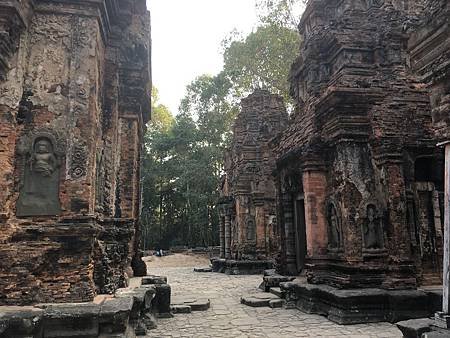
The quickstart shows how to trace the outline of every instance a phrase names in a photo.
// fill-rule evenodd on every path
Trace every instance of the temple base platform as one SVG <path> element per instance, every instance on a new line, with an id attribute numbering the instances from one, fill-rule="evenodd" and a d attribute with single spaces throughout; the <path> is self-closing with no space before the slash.
<path id="1" fill-rule="evenodd" d="M 291 282 L 280 283 L 280 288 L 285 294 L 288 307 L 295 308 L 307 313 L 325 315 L 330 320 L 339 324 L 354 324 L 378 322 L 388 322 L 395 323 L 403 320 L 421 318 L 433 316 L 441 307 L 442 292 L 436 289 L 430 290 L 388 290 L 375 288 L 355 289 L 339 289 L 326 285 L 309 284 L 304 280 L 297 279 Z"/>
<path id="2" fill-rule="evenodd" d="M 217 258 L 212 258 L 211 263 L 213 272 L 224 273 L 230 275 L 246 275 L 263 274 L 266 269 L 272 269 L 274 265 L 273 261 L 269 260 L 236 260 Z"/>

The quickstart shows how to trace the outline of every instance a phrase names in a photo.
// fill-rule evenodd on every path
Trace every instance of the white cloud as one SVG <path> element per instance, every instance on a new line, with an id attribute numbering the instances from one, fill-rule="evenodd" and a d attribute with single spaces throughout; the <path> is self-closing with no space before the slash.
<path id="1" fill-rule="evenodd" d="M 161 102 L 169 107 L 173 114 L 177 113 L 180 101 L 184 95 L 186 86 L 199 75 L 206 74 L 216 74 L 222 67 L 221 42 L 233 28 L 248 34 L 255 25 L 257 20 L 254 0 L 147 0 L 152 19 L 152 61 L 153 83 L 159 90 Z"/>

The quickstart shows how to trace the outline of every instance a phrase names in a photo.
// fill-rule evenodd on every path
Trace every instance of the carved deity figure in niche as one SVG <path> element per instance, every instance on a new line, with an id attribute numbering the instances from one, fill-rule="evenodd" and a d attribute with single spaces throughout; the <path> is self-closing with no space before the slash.
<path id="1" fill-rule="evenodd" d="M 368 205 L 367 210 L 367 218 L 365 226 L 363 230 L 364 245 L 365 249 L 380 249 L 383 247 L 382 238 L 382 233 L 380 225 L 380 221 L 377 215 L 376 207 L 373 205 Z"/>
<path id="2" fill-rule="evenodd" d="M 22 154 L 24 157 L 22 179 L 19 196 L 17 203 L 17 216 L 46 216 L 59 215 L 61 211 L 59 196 L 59 168 L 60 166 L 58 156 L 55 150 L 55 144 L 51 137 L 45 136 L 35 137 L 29 150 Z"/>
<path id="3" fill-rule="evenodd" d="M 336 208 L 333 203 L 329 205 L 328 216 L 328 221 L 329 229 L 328 233 L 329 237 L 329 248 L 332 249 L 337 249 L 341 248 L 342 244 L 342 230 L 340 224 L 340 222 Z"/>
<path id="4" fill-rule="evenodd" d="M 31 159 L 31 171 L 38 173 L 44 177 L 50 177 L 56 169 L 57 163 L 52 144 L 50 140 L 45 138 L 40 139 L 36 140 L 33 153 Z"/>

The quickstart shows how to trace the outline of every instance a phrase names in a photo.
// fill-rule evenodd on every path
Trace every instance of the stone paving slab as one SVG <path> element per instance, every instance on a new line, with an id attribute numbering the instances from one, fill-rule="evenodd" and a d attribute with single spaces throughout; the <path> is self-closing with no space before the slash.
<path id="1" fill-rule="evenodd" d="M 253 307 L 263 307 L 267 306 L 268 307 L 270 303 L 270 301 L 276 300 L 280 300 L 281 299 L 277 296 L 270 293 L 262 292 L 259 293 L 246 295 L 245 295 L 241 297 L 241 304 L 242 304 Z"/>
<path id="2" fill-rule="evenodd" d="M 261 276 L 232 276 L 216 273 L 193 273 L 193 267 L 187 268 L 149 268 L 149 273 L 168 276 L 172 287 L 173 297 L 182 297 L 200 299 L 210 299 L 211 303 L 210 309 L 204 312 L 195 312 L 188 314 L 176 314 L 174 318 L 164 319 L 158 319 L 158 328 L 151 331 L 147 337 L 174 338 L 195 338 L 246 338 L 260 337 L 271 338 L 321 337 L 348 338 L 402 338 L 401 332 L 394 325 L 387 323 L 361 324 L 348 326 L 340 326 L 319 315 L 309 315 L 295 309 L 271 308 L 253 308 L 240 304 L 240 297 L 245 294 L 259 294 L 260 290 L 257 288 L 261 281 Z"/>
<path id="3" fill-rule="evenodd" d="M 188 306 L 190 307 L 192 311 L 205 311 L 210 308 L 210 300 L 206 298 L 202 298 L 185 296 L 186 297 L 180 296 L 175 296 L 172 300 L 172 305 L 175 306 Z"/>

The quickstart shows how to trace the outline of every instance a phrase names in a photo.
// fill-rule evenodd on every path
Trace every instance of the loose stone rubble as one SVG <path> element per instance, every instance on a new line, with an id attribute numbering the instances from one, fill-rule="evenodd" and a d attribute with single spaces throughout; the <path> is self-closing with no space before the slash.
<path id="1" fill-rule="evenodd" d="M 94 302 L 49 304 L 37 304 L 33 306 L 23 307 L 6 306 L 0 307 L 0 337 L 31 337 L 35 338 L 56 337 L 132 337 L 146 335 L 149 331 L 157 328 L 156 318 L 168 318 L 170 313 L 170 287 L 168 293 L 160 293 L 159 289 L 168 284 L 149 284 L 115 290 L 114 296 L 97 297 Z M 161 281 L 165 277 L 159 277 Z"/>

